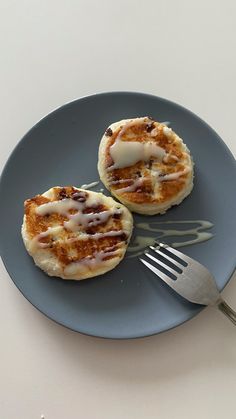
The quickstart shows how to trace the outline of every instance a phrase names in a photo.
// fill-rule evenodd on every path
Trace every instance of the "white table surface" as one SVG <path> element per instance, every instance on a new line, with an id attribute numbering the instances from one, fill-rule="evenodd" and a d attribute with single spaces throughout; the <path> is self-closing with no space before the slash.
<path id="1" fill-rule="evenodd" d="M 75 98 L 92 93 L 113 90 L 129 90 L 153 93 L 180 103 L 205 119 L 221 136 L 232 151 L 236 155 L 235 124 L 235 106 L 236 98 L 235 77 L 236 71 L 235 38 L 236 4 L 234 0 L 133 1 L 49 0 L 0 0 L 1 57 L 0 72 L 1 117 L 0 132 L 0 162 L 2 167 L 13 148 L 26 131 L 40 118 L 56 107 Z M 236 386 L 236 330 L 230 322 L 214 309 L 208 308 L 193 320 L 169 332 L 149 338 L 131 341 L 112 341 L 92 338 L 71 332 L 47 319 L 30 305 L 14 286 L 1 263 L 0 304 L 1 331 L 0 362 L 0 419 L 40 419 L 42 414 L 47 419 L 144 419 L 148 418 L 173 419 L 210 419 L 235 418 Z M 234 278 L 223 292 L 224 298 L 236 308 L 236 284 Z"/>

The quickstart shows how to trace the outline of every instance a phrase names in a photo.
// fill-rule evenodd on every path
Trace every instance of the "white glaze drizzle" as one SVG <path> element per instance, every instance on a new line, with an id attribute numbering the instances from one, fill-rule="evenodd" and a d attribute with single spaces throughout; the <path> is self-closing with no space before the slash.
<path id="1" fill-rule="evenodd" d="M 49 245 L 48 243 L 40 242 L 41 239 L 50 235 L 54 237 L 54 238 L 64 230 L 65 229 L 61 226 L 56 226 L 54 227 L 50 227 L 44 232 L 42 232 L 35 236 L 30 242 L 29 246 L 29 250 L 32 254 L 38 247 L 42 248 L 46 248 L 50 246 Z"/>
<path id="2" fill-rule="evenodd" d="M 132 182 L 135 180 L 131 178 L 127 178 L 127 179 L 114 180 L 109 182 L 110 185 L 122 184 L 123 183 Z"/>
<path id="3" fill-rule="evenodd" d="M 188 236 L 195 236 L 195 238 L 183 241 L 170 243 L 172 247 L 182 247 L 198 243 L 203 242 L 212 238 L 213 234 L 209 232 L 203 231 L 209 229 L 214 225 L 210 222 L 205 220 L 186 220 L 182 221 L 169 221 L 161 222 L 139 223 L 135 224 L 137 228 L 147 231 L 151 231 L 157 233 L 158 237 L 147 236 L 143 236 L 137 235 L 126 251 L 133 254 L 127 257 L 134 257 L 142 254 L 145 249 L 150 245 L 154 245 L 156 240 L 159 240 L 168 237 L 177 236 L 181 237 Z M 181 224 L 179 225 L 188 224 L 197 224 L 197 227 L 182 230 L 161 228 L 161 225 L 167 225 L 169 224 Z"/>
<path id="4" fill-rule="evenodd" d="M 95 234 L 82 233 L 78 236 L 76 237 L 72 237 L 67 239 L 63 239 L 64 242 L 70 244 L 68 243 L 78 242 L 78 240 L 98 240 L 102 238 L 111 237 L 118 237 L 125 233 L 125 231 L 123 230 L 109 230 L 109 231 L 94 233 Z M 56 237 L 55 236 L 59 233 L 63 231 L 65 229 L 61 226 L 56 226 L 58 227 L 49 227 L 46 231 L 39 234 L 32 239 L 30 245 L 30 250 L 31 252 L 35 250 L 39 247 L 45 249 L 49 247 L 50 247 L 50 243 L 39 242 L 41 241 L 39 240 L 50 235 L 53 236 L 55 242 Z M 115 244 L 119 246 L 120 243 Z"/>
<path id="5" fill-rule="evenodd" d="M 139 186 L 142 186 L 143 182 L 143 178 L 131 179 L 133 178 L 129 178 L 127 179 L 123 179 L 112 181 L 111 180 L 110 185 L 122 184 L 123 183 L 131 182 L 131 184 L 125 187 L 116 189 L 115 192 L 119 194 L 130 192 L 134 192 Z M 157 180 L 161 182 L 175 180 L 179 179 L 182 176 L 189 173 L 190 169 L 191 168 L 187 167 L 182 171 L 181 171 L 163 175 L 161 175 L 161 173 L 158 169 L 154 170 L 150 170 L 152 174 L 156 179 Z"/>
<path id="6" fill-rule="evenodd" d="M 133 165 L 140 161 L 145 161 L 145 162 L 149 161 L 151 157 L 154 157 L 160 161 L 165 157 L 166 153 L 164 149 L 155 144 L 151 142 L 147 142 L 143 143 L 135 141 L 116 141 L 110 148 L 110 154 L 114 163 L 114 164 L 107 169 L 109 171 L 115 169 L 128 167 Z"/>
<path id="7" fill-rule="evenodd" d="M 169 153 L 163 158 L 163 162 L 166 163 L 168 163 L 168 159 L 170 158 L 176 161 L 179 161 L 179 158 L 171 152 Z"/>
<path id="8" fill-rule="evenodd" d="M 104 265 L 104 261 L 105 257 L 109 256 L 110 257 L 119 257 L 119 249 L 113 250 L 114 247 L 109 247 L 111 248 L 106 248 L 105 251 L 102 250 L 98 252 L 95 252 L 91 257 L 89 256 L 76 262 L 72 262 L 65 267 L 64 271 L 65 275 L 69 276 L 71 275 L 75 275 L 81 272 L 82 272 L 88 268 L 94 270 L 92 269 L 97 269 L 98 266 L 102 264 Z"/>
<path id="9" fill-rule="evenodd" d="M 177 161 L 180 159 L 171 153 L 166 153 L 165 150 L 151 142 L 147 143 L 141 143 L 133 141 L 129 142 L 121 141 L 121 137 L 127 129 L 137 124 L 141 124 L 145 122 L 145 118 L 138 118 L 131 121 L 124 125 L 117 137 L 116 141 L 110 149 L 110 153 L 113 160 L 115 163 L 106 170 L 110 171 L 116 168 L 126 167 L 134 164 L 140 160 L 148 161 L 151 156 L 158 157 L 166 163 L 169 157 Z M 119 180 L 111 181 L 109 185 L 122 184 L 120 183 L 132 182 L 132 184 L 116 190 L 118 194 L 135 191 L 136 187 L 141 186 L 141 180 L 127 179 L 121 179 Z M 183 171 L 167 174 L 160 177 L 158 171 L 156 171 L 157 179 L 161 182 L 175 180 L 190 172 L 190 167 L 186 167 Z M 166 136 L 170 138 L 173 136 L 173 130 L 167 126 L 163 126 L 163 131 Z M 156 135 L 155 129 L 151 131 L 150 135 Z M 163 125 L 170 124 L 170 121 L 162 122 Z M 158 151 L 157 155 L 155 155 L 154 147 Z M 161 149 L 160 155 L 159 153 L 160 149 Z"/>
<path id="10" fill-rule="evenodd" d="M 158 176 L 158 179 L 160 182 L 167 181 L 175 180 L 184 175 L 189 173 L 190 169 L 191 168 L 187 167 L 182 171 L 166 174 L 163 176 Z"/>
<path id="11" fill-rule="evenodd" d="M 80 202 L 76 200 L 70 198 L 66 198 L 61 200 L 48 202 L 37 207 L 36 210 L 36 214 L 43 216 L 47 214 L 58 213 L 56 214 L 62 215 L 68 217 L 72 216 L 71 215 L 69 211 L 72 210 L 82 211 L 86 208 L 89 207 L 95 207 L 101 204 L 102 204 L 102 196 L 99 194 L 91 193 L 86 197 L 86 201 L 84 202 Z"/>
<path id="12" fill-rule="evenodd" d="M 115 192 L 119 194 L 130 192 L 134 192 L 139 186 L 142 186 L 143 182 L 143 178 L 131 179 L 133 178 L 126 178 L 128 179 L 123 179 L 112 181 L 111 180 L 110 185 L 122 184 L 123 183 L 132 182 L 131 184 L 125 187 L 116 189 Z M 187 167 L 182 171 L 181 171 L 163 175 L 161 175 L 161 172 L 157 169 L 153 170 L 153 169 L 149 170 L 156 179 L 157 180 L 161 182 L 175 180 L 179 179 L 182 176 L 189 173 L 190 169 L 191 168 Z"/>
<path id="13" fill-rule="evenodd" d="M 153 137 L 157 136 L 159 131 L 158 127 L 154 128 L 150 133 L 150 136 Z"/>
<path id="14" fill-rule="evenodd" d="M 85 233 L 81 234 L 80 238 L 81 240 L 86 239 L 93 239 L 97 240 L 101 238 L 110 237 L 114 237 L 121 236 L 124 232 L 124 230 L 110 230 L 110 231 L 94 233 L 95 234 L 89 234 Z M 73 239 L 76 240 L 78 239 Z"/>
<path id="15" fill-rule="evenodd" d="M 143 184 L 143 180 L 142 178 L 138 178 L 135 180 L 133 180 L 133 183 L 131 185 L 121 188 L 115 190 L 116 193 L 120 194 L 130 192 L 134 192 L 137 188 Z"/>
<path id="16" fill-rule="evenodd" d="M 47 214 L 56 213 L 67 217 L 69 221 L 64 221 L 64 226 L 65 228 L 74 232 L 79 230 L 81 226 L 86 227 L 96 226 L 107 221 L 109 217 L 115 214 L 121 214 L 122 210 L 118 208 L 109 209 L 98 213 L 90 213 L 84 214 L 82 211 L 87 207 L 98 205 L 101 203 L 100 197 L 89 195 L 85 203 L 76 201 L 72 199 L 68 198 L 57 201 L 49 202 L 41 205 L 36 208 L 36 213 L 43 216 Z M 75 214 L 71 214 L 69 211 L 72 209 L 78 210 Z"/>
<path id="17" fill-rule="evenodd" d="M 98 185 L 99 183 L 99 181 L 94 181 L 88 184 L 84 184 L 79 188 L 84 189 L 90 189 Z"/>
<path id="18" fill-rule="evenodd" d="M 126 122 L 120 131 L 118 135 L 116 140 L 120 140 L 123 135 L 127 130 L 133 126 L 141 125 L 144 124 L 146 119 L 150 119 L 148 117 L 145 117 L 141 118 L 135 118 L 130 121 Z"/>
<path id="19" fill-rule="evenodd" d="M 116 210 L 110 209 L 96 213 L 92 213 L 84 214 L 81 212 L 79 212 L 75 214 L 66 214 L 69 219 L 69 220 L 64 222 L 64 227 L 69 230 L 75 232 L 77 232 L 82 225 L 84 228 L 89 227 L 93 227 L 106 222 L 109 218 L 111 216 L 114 214 L 121 214 L 121 210 L 117 209 Z"/>
<path id="20" fill-rule="evenodd" d="M 36 208 L 36 214 L 43 216 L 47 214 L 57 213 L 57 214 L 61 215 L 66 216 L 69 214 L 69 210 L 75 209 L 75 210 L 79 211 L 79 210 L 84 208 L 84 207 L 83 203 L 81 203 L 72 199 L 70 199 L 66 198 L 58 201 L 54 201 L 46 203 L 41 205 Z"/>
<path id="21" fill-rule="evenodd" d="M 173 133 L 172 129 L 166 126 L 163 127 L 163 132 L 166 137 L 171 138 L 172 138 L 173 134 Z"/>
<path id="22" fill-rule="evenodd" d="M 164 122 L 159 122 L 163 125 L 169 126 L 171 123 L 170 121 L 162 121 Z"/>
<path id="23" fill-rule="evenodd" d="M 80 234 L 75 238 L 70 238 L 66 241 L 76 241 L 79 239 L 86 239 L 90 238 L 97 239 L 104 237 L 120 236 L 125 231 L 121 230 L 118 231 L 114 230 L 90 234 L 81 232 L 81 228 L 93 227 L 107 222 L 110 216 L 117 214 L 122 214 L 122 210 L 116 207 L 105 210 L 98 213 L 83 213 L 83 210 L 88 207 L 92 207 L 98 205 L 102 202 L 101 196 L 92 194 L 89 194 L 85 202 L 81 202 L 68 198 L 57 201 L 49 202 L 41 205 L 36 208 L 36 213 L 42 216 L 48 214 L 56 213 L 64 216 L 68 219 L 63 222 L 63 226 L 49 227 L 46 231 L 39 234 L 31 241 L 30 247 L 31 253 L 36 247 L 45 248 L 50 247 L 49 243 L 40 242 L 40 239 L 50 235 L 54 237 L 56 236 L 64 230 L 64 228 L 72 232 L 79 232 Z M 70 213 L 71 208 L 77 211 L 74 215 Z"/>
<path id="24" fill-rule="evenodd" d="M 114 144 L 110 148 L 110 154 L 114 163 L 112 166 L 108 167 L 107 171 L 109 171 L 120 168 L 128 167 L 133 165 L 139 161 L 149 161 L 151 157 L 154 157 L 160 161 L 166 156 L 165 150 L 154 143 L 150 141 L 143 143 L 136 141 L 122 141 L 122 137 L 127 130 L 133 126 L 136 126 L 145 123 L 145 118 L 137 118 L 125 124 L 122 128 L 118 135 Z"/>

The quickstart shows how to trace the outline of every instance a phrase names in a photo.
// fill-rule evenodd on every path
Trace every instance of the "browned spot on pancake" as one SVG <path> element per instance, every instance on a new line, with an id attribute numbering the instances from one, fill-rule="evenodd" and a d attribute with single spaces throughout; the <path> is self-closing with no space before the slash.
<path id="1" fill-rule="evenodd" d="M 184 185 L 180 182 L 175 180 L 171 182 L 162 182 L 161 195 L 159 201 L 160 202 L 164 202 L 167 200 L 172 198 L 173 196 L 178 194 L 181 190 L 183 186 Z"/>

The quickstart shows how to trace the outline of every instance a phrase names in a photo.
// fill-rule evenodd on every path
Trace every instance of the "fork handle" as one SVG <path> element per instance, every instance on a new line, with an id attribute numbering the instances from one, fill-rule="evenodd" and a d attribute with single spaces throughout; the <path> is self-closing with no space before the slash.
<path id="1" fill-rule="evenodd" d="M 236 325 L 236 312 L 222 299 L 220 299 L 220 300 L 217 304 L 218 309 L 235 325 Z"/>

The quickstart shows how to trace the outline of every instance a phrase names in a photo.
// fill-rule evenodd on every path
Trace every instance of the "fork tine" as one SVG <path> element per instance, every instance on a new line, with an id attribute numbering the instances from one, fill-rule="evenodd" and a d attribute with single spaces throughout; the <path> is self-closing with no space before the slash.
<path id="1" fill-rule="evenodd" d="M 160 255 L 165 259 L 166 259 L 171 262 L 171 263 L 177 267 L 182 271 L 183 271 L 184 266 L 182 265 L 174 259 L 167 255 L 163 252 L 162 252 L 153 246 L 150 246 L 148 247 L 156 253 Z"/>
<path id="2" fill-rule="evenodd" d="M 180 259 L 187 263 L 191 263 L 192 261 L 192 259 L 185 254 L 168 245 L 164 243 L 161 243 L 157 241 L 155 243 L 160 246 L 164 248 L 175 255 Z"/>
<path id="3" fill-rule="evenodd" d="M 145 256 L 149 258 L 161 266 L 166 269 L 166 271 L 170 272 L 171 273 L 176 277 L 178 274 L 175 270 L 171 268 L 167 265 L 157 258 L 148 253 L 145 253 Z"/>
<path id="4" fill-rule="evenodd" d="M 158 276 L 166 283 L 170 286 L 173 287 L 173 285 L 172 284 L 176 283 L 175 282 L 157 268 L 155 267 L 145 260 L 141 258 L 138 259 L 145 265 L 153 272 Z"/>

